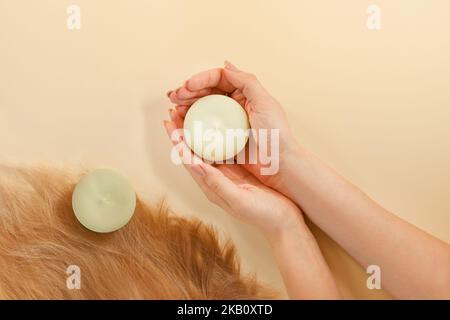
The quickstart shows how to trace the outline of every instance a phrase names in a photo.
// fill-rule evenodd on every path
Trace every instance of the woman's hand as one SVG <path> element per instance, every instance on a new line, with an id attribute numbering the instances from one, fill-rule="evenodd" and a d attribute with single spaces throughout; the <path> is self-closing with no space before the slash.
<path id="1" fill-rule="evenodd" d="M 210 201 L 216 204 L 235 217 L 260 229 L 270 243 L 290 297 L 294 299 L 335 299 L 340 297 L 336 284 L 313 236 L 304 222 L 302 212 L 293 202 L 280 193 L 270 188 L 281 185 L 282 181 L 288 178 L 289 174 L 280 172 L 272 176 L 261 175 L 261 163 L 253 164 L 223 164 L 215 166 L 205 163 L 193 154 L 183 139 L 182 133 L 184 118 L 190 106 L 200 97 L 212 94 L 228 94 L 242 105 L 247 112 L 253 129 L 280 129 L 279 162 L 290 161 L 296 153 L 295 149 L 296 143 L 291 133 L 281 106 L 268 94 L 255 77 L 239 70 L 227 63 L 225 69 L 215 69 L 195 75 L 180 88 L 167 94 L 177 106 L 170 112 L 171 121 L 164 121 L 165 128 L 181 157 L 185 166 Z"/>
<path id="2" fill-rule="evenodd" d="M 184 160 L 184 165 L 203 191 L 208 199 L 242 221 L 255 226 L 270 240 L 274 240 L 282 233 L 288 229 L 293 229 L 304 223 L 301 211 L 294 203 L 281 194 L 264 185 L 248 171 L 239 164 L 225 164 L 213 166 L 202 161 L 192 153 L 180 134 L 175 134 L 176 130 L 182 127 L 182 117 L 179 111 L 171 110 L 172 121 L 165 121 L 164 125 L 175 146 L 180 152 L 180 156 L 185 159 L 184 152 L 189 152 L 191 157 L 195 157 L 195 161 L 189 162 Z"/>
<path id="3" fill-rule="evenodd" d="M 279 129 L 279 141 L 276 141 L 279 152 L 279 156 L 278 163 L 279 169 L 276 173 L 269 175 L 265 175 L 261 174 L 262 167 L 268 167 L 258 160 L 256 164 L 246 163 L 238 171 L 244 174 L 244 169 L 251 173 L 266 185 L 283 192 L 284 179 L 285 181 L 289 175 L 283 164 L 289 161 L 295 155 L 298 148 L 297 143 L 291 131 L 283 109 L 279 102 L 274 99 L 264 88 L 254 75 L 241 71 L 229 62 L 225 62 L 225 67 L 213 69 L 196 74 L 186 81 L 184 85 L 175 90 L 171 90 L 167 94 L 170 99 L 176 106 L 177 115 L 182 119 L 191 105 L 198 99 L 204 96 L 212 94 L 225 94 L 238 101 L 248 114 L 252 129 L 256 132 L 261 129 L 266 130 Z M 256 136 L 259 155 L 260 142 Z M 268 145 L 269 151 L 272 146 Z"/>

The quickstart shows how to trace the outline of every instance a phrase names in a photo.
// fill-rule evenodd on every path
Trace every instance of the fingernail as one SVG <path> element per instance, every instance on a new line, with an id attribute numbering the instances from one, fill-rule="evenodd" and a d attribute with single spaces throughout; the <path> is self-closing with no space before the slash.
<path id="1" fill-rule="evenodd" d="M 225 60 L 224 65 L 225 68 L 231 70 L 235 71 L 239 69 L 238 68 L 230 62 L 227 60 Z"/>
<path id="2" fill-rule="evenodd" d="M 205 176 L 206 172 L 204 170 L 201 166 L 202 165 L 195 165 L 191 166 L 192 171 L 197 175 L 201 177 Z"/>
<path id="3" fill-rule="evenodd" d="M 170 91 L 167 91 L 166 95 L 168 96 L 166 97 L 170 97 L 170 96 L 172 92 L 172 90 L 168 90 Z"/>

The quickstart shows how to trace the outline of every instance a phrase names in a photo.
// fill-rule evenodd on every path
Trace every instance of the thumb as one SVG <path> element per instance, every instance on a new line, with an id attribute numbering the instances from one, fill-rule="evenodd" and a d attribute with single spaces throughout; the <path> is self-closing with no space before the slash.
<path id="1" fill-rule="evenodd" d="M 227 60 L 224 63 L 224 68 L 235 71 L 240 71 L 234 64 Z"/>
<path id="2" fill-rule="evenodd" d="M 268 97 L 269 95 L 268 93 L 262 85 L 253 74 L 247 73 L 239 70 L 233 65 L 229 63 L 226 63 L 224 68 L 223 73 L 226 78 L 233 86 L 241 91 L 248 101 L 260 101 Z"/>
<path id="3" fill-rule="evenodd" d="M 227 177 L 218 169 L 206 163 L 203 162 L 198 165 L 194 166 L 198 168 L 193 168 L 202 178 L 205 184 L 209 189 L 226 203 L 229 208 L 233 208 L 234 204 L 238 202 L 240 197 L 240 192 L 238 187 Z"/>

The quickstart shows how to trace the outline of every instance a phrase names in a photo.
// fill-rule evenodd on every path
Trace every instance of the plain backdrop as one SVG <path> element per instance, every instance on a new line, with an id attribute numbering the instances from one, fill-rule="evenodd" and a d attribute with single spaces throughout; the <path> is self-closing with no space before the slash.
<path id="1" fill-rule="evenodd" d="M 130 177 L 139 193 L 152 202 L 165 197 L 177 213 L 199 217 L 236 242 L 246 272 L 256 273 L 259 279 L 284 292 L 282 281 L 266 242 L 253 228 L 242 224 L 209 203 L 182 167 L 176 166 L 170 161 L 170 144 L 161 125 L 170 105 L 165 95 L 166 91 L 179 85 L 192 74 L 205 69 L 221 66 L 225 58 L 256 75 L 284 106 L 299 140 L 383 205 L 404 219 L 446 241 L 450 240 L 450 2 L 446 0 L 409 0 L 283 1 L 236 0 L 222 1 L 192 0 L 95 0 L 38 0 L 0 0 L 0 162 L 17 164 L 96 167 L 105 166 L 114 168 Z M 345 298 L 384 298 L 389 296 L 381 290 L 367 290 L 365 270 L 317 228 L 313 228 Z M 367 10 L 370 3 L 381 7 L 382 30 L 367 30 Z M 71 30 L 66 27 L 67 8 L 71 3 L 81 7 L 81 30 Z"/>

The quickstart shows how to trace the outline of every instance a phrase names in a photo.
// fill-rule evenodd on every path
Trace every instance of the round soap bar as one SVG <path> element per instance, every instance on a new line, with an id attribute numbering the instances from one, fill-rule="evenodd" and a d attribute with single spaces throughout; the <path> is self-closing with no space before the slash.
<path id="1" fill-rule="evenodd" d="M 101 233 L 108 233 L 119 229 L 128 223 L 134 213 L 136 205 L 136 195 L 132 186 L 127 179 L 114 171 L 107 169 L 96 169 L 83 176 L 75 188 L 72 197 L 72 206 L 76 217 L 81 224 L 90 230 Z"/>
<path id="2" fill-rule="evenodd" d="M 184 133 L 187 145 L 199 156 L 209 161 L 217 162 L 232 158 L 238 154 L 245 146 L 248 140 L 250 126 L 246 112 L 238 102 L 233 99 L 223 95 L 210 95 L 198 99 L 189 109 L 185 117 L 184 124 Z"/>

